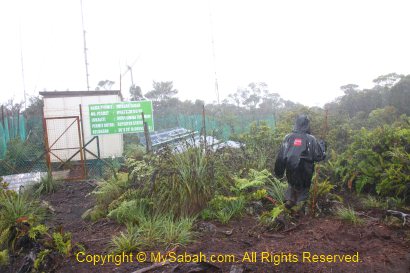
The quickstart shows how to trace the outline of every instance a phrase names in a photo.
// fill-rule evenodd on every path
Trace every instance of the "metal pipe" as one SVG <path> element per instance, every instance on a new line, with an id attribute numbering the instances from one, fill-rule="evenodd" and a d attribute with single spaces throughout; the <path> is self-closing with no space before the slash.
<path id="1" fill-rule="evenodd" d="M 79 103 L 80 117 L 80 124 L 82 140 L 82 146 L 84 149 L 85 145 L 84 128 L 83 123 L 82 106 L 81 104 L 80 104 Z M 85 160 L 86 162 L 86 151 L 85 153 L 83 149 L 84 162 Z M 86 164 L 84 164 L 85 168 L 84 170 L 86 177 L 87 175 L 87 173 Z"/>
<path id="2" fill-rule="evenodd" d="M 44 143 L 46 154 L 45 152 L 46 158 L 46 162 L 48 169 L 49 173 L 52 175 L 51 163 L 50 154 L 50 150 L 48 141 L 47 122 L 44 112 L 44 105 L 42 110 L 43 120 L 43 131 Z"/>

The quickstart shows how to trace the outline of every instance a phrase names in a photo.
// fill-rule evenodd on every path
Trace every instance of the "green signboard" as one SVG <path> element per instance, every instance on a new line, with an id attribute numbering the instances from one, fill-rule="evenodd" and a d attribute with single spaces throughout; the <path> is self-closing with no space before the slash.
<path id="1" fill-rule="evenodd" d="M 132 102 L 124 102 L 108 104 L 93 104 L 89 105 L 89 112 L 91 131 L 92 135 L 125 133 L 135 133 L 144 131 L 142 116 L 144 112 L 144 118 L 147 123 L 149 131 L 154 131 L 154 126 L 152 106 L 152 101 L 140 101 L 136 102 Z"/>

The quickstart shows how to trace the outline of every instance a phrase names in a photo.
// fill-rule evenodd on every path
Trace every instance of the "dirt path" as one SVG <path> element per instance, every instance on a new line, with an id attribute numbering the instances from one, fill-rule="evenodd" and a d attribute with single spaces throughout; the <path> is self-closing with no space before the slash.
<path id="1" fill-rule="evenodd" d="M 108 253 L 108 244 L 113 234 L 117 234 L 121 228 L 118 224 L 110 220 L 104 219 L 93 223 L 89 221 L 82 220 L 81 215 L 88 209 L 94 205 L 94 200 L 89 194 L 94 188 L 91 183 L 83 182 L 64 182 L 56 193 L 43 197 L 55 210 L 54 214 L 50 218 L 46 225 L 57 227 L 62 225 L 64 232 L 72 232 L 72 243 L 81 243 L 86 249 L 86 253 L 99 254 Z M 58 272 L 74 272 L 78 273 L 89 272 L 112 272 L 117 268 L 112 264 L 105 266 L 103 271 L 87 263 L 78 263 L 75 258 L 72 257 L 65 260 L 64 264 L 59 268 Z M 123 271 L 114 271 L 118 273 Z"/>
<path id="2" fill-rule="evenodd" d="M 246 216 L 239 220 L 235 220 L 226 226 L 213 222 L 211 231 L 199 232 L 195 242 L 185 247 L 178 248 L 178 253 L 188 252 L 194 254 L 202 253 L 209 257 L 214 254 L 233 254 L 241 262 L 246 252 L 256 252 L 258 263 L 250 262 L 240 263 L 245 272 L 322 272 L 326 273 L 351 272 L 393 272 L 401 273 L 410 272 L 410 244 L 408 240 L 408 230 L 389 228 L 379 221 L 370 219 L 363 225 L 355 226 L 330 217 L 313 219 L 308 217 L 300 219 L 298 226 L 294 229 L 283 233 L 263 233 L 255 231 L 256 217 Z M 87 253 L 94 254 L 108 253 L 107 245 L 113 235 L 120 232 L 121 226 L 106 219 L 93 223 L 81 219 L 81 214 L 93 205 L 93 198 L 87 194 L 93 190 L 93 186 L 85 182 L 65 182 L 57 192 L 44 198 L 54 207 L 55 213 L 47 224 L 54 226 L 63 226 L 65 231 L 71 232 L 73 236 L 73 241 L 82 243 L 86 248 Z M 124 264 L 118 267 L 112 264 L 96 267 L 86 263 L 78 263 L 72 256 L 61 267 L 58 272 L 132 272 L 138 268 L 149 266 L 151 264 Z M 337 262 L 333 263 L 323 263 L 303 262 L 303 252 L 308 252 L 312 254 L 359 254 L 360 262 L 356 263 Z M 260 263 L 262 252 L 267 252 L 286 255 L 296 255 L 298 262 L 283 259 L 279 265 L 275 265 L 274 261 Z M 171 264 L 149 272 L 188 272 L 199 268 L 188 269 L 187 265 L 177 264 Z M 215 267 L 195 272 L 230 272 L 233 263 L 212 263 Z"/>

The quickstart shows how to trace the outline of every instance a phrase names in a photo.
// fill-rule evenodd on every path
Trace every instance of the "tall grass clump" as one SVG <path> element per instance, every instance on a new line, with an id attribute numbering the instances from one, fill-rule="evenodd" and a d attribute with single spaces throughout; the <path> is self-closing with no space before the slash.
<path id="1" fill-rule="evenodd" d="M 164 247 L 167 249 L 176 245 L 184 245 L 192 241 L 193 235 L 192 229 L 194 218 L 184 217 L 176 219 L 171 215 L 158 214 L 160 215 L 149 216 L 141 218 L 139 224 L 127 224 L 127 228 L 126 232 L 122 232 L 118 235 L 113 237 L 111 243 L 112 250 L 117 253 L 122 252 L 128 252 L 140 249 L 151 249 L 157 247 Z"/>
<path id="2" fill-rule="evenodd" d="M 162 212 L 171 211 L 176 215 L 182 216 L 193 215 L 201 210 L 213 196 L 217 188 L 213 167 L 214 162 L 210 159 L 211 155 L 208 155 L 199 148 L 189 148 L 183 153 L 171 155 L 171 159 L 169 163 L 171 166 L 171 171 L 167 174 L 160 174 L 160 184 L 156 189 L 153 196 L 155 202 Z"/>
<path id="3" fill-rule="evenodd" d="M 48 172 L 47 175 L 41 177 L 40 181 L 38 184 L 34 185 L 34 192 L 39 195 L 44 194 L 52 193 L 56 191 L 61 184 L 61 181 L 53 179 L 51 172 Z"/>
<path id="4" fill-rule="evenodd" d="M 163 234 L 160 242 L 168 248 L 177 245 L 184 245 L 192 241 L 193 235 L 192 228 L 195 218 L 184 217 L 177 220 L 174 220 L 172 216 L 169 215 L 164 217 L 161 221 L 163 226 Z"/>
<path id="5" fill-rule="evenodd" d="M 370 195 L 367 196 L 361 200 L 361 202 L 365 208 L 369 209 L 374 208 L 378 208 L 380 209 L 385 207 L 386 206 L 384 202 L 378 198 Z"/>
<path id="6" fill-rule="evenodd" d="M 120 232 L 120 234 L 115 236 L 111 239 L 110 246 L 113 252 L 118 253 L 123 253 L 121 252 L 128 253 L 137 250 L 140 245 L 138 241 L 138 232 L 137 227 L 131 224 L 128 224 L 125 232 Z"/>
<path id="7" fill-rule="evenodd" d="M 18 229 L 19 231 L 23 224 L 27 223 L 30 225 L 36 224 L 42 221 L 45 216 L 45 211 L 36 200 L 31 198 L 27 193 L 22 193 L 18 194 L 10 190 L 0 190 L 0 248 L 7 245 L 10 249 L 14 250 L 14 244 L 19 235 Z"/>
<path id="8" fill-rule="evenodd" d="M 25 217 L 33 222 L 39 222 L 43 219 L 45 215 L 45 211 L 40 206 L 38 202 L 30 198 L 27 194 L 23 193 L 19 194 L 10 191 L 6 192 L 0 192 L 0 232 L 8 229 L 16 224 L 18 219 Z"/>
<path id="9" fill-rule="evenodd" d="M 336 212 L 336 214 L 338 218 L 352 223 L 356 225 L 356 224 L 360 224 L 364 222 L 363 221 L 357 214 L 354 210 L 354 209 L 350 207 L 346 208 L 347 207 L 340 207 Z"/>

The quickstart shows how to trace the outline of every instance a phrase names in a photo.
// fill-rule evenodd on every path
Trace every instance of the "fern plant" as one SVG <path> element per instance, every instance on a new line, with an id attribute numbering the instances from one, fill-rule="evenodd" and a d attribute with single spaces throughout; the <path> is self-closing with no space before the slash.
<path id="1" fill-rule="evenodd" d="M 241 215 L 244 209 L 245 205 L 245 199 L 243 196 L 235 197 L 230 197 L 218 195 L 212 199 L 209 203 L 207 208 L 203 210 L 201 214 L 203 219 L 215 219 L 219 220 L 223 224 L 228 223 L 233 217 Z"/>
<path id="2" fill-rule="evenodd" d="M 5 266 L 9 264 L 9 254 L 7 249 L 3 249 L 5 250 L 0 251 L 0 266 Z"/>
<path id="3" fill-rule="evenodd" d="M 71 233 L 67 232 L 68 233 L 55 232 L 52 234 L 53 242 L 55 247 L 58 252 L 67 256 L 69 256 L 71 252 L 72 248 L 71 237 Z"/>

